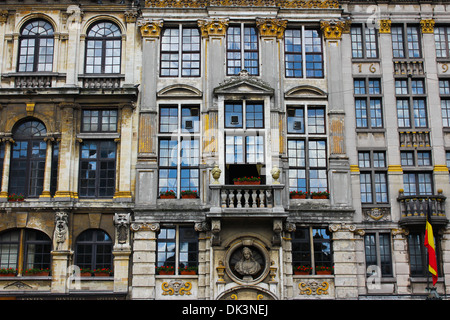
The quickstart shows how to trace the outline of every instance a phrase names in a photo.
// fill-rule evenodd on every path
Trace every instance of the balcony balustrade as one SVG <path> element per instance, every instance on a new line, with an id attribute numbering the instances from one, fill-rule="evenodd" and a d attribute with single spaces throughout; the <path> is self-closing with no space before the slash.
<path id="1" fill-rule="evenodd" d="M 400 193 L 397 199 L 400 205 L 400 211 L 401 215 L 400 222 L 402 224 L 406 224 L 423 223 L 429 210 L 432 220 L 438 224 L 447 222 L 445 211 L 445 203 L 446 197 L 443 195 L 441 190 L 439 190 L 437 195 L 405 195 L 400 189 Z"/>
<path id="2" fill-rule="evenodd" d="M 400 143 L 400 147 L 430 147 L 430 131 L 428 130 L 425 130 L 421 131 L 400 131 L 399 134 Z"/>

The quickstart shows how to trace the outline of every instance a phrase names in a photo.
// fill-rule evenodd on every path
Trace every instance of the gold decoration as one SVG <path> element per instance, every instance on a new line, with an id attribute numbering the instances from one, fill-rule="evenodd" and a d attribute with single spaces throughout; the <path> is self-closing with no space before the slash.
<path id="1" fill-rule="evenodd" d="M 202 20 L 198 20 L 198 25 L 201 30 L 202 38 L 206 38 L 210 36 L 225 36 L 229 21 L 228 19 L 223 19 L 213 18 L 215 19 Z"/>
<path id="2" fill-rule="evenodd" d="M 173 280 L 168 283 L 169 282 L 163 282 L 161 287 L 163 291 L 162 295 L 191 295 L 192 283 L 190 282 L 186 282 L 179 280 Z"/>
<path id="3" fill-rule="evenodd" d="M 275 19 L 256 19 L 256 24 L 259 30 L 260 35 L 263 36 L 271 37 L 275 37 L 279 39 L 282 39 L 287 25 L 287 20 Z"/>
<path id="4" fill-rule="evenodd" d="M 429 33 L 433 34 L 434 33 L 434 29 L 435 21 L 432 19 L 424 19 L 426 20 L 421 20 L 420 22 L 422 30 L 422 33 Z"/>
<path id="5" fill-rule="evenodd" d="M 140 29 L 142 37 L 147 38 L 156 38 L 160 36 L 161 30 L 163 25 L 163 21 L 161 20 L 151 20 L 153 21 L 148 21 L 140 24 Z"/>
<path id="6" fill-rule="evenodd" d="M 329 283 L 325 281 L 321 283 L 321 284 L 314 280 L 313 280 L 306 283 L 304 282 L 299 283 L 300 294 L 302 295 L 306 294 L 307 295 L 328 295 L 328 293 Z"/>
<path id="7" fill-rule="evenodd" d="M 334 0 L 145 0 L 145 7 L 162 8 L 203 8 L 211 6 L 220 6 L 243 7 L 275 7 L 296 9 L 297 8 L 302 8 L 306 9 L 313 8 L 334 8 L 339 9 L 340 6 L 338 1 Z"/>
<path id="8" fill-rule="evenodd" d="M 7 11 L 9 10 L 0 10 L 0 24 L 8 22 L 7 21 L 9 12 Z"/>
<path id="9" fill-rule="evenodd" d="M 379 20 L 379 33 L 391 33 L 391 20 Z"/>
<path id="10" fill-rule="evenodd" d="M 26 111 L 28 116 L 33 116 L 35 108 L 35 103 L 26 103 Z"/>
<path id="11" fill-rule="evenodd" d="M 326 21 L 324 20 L 320 22 L 321 31 L 322 29 L 325 39 L 340 40 L 342 36 L 343 31 L 346 27 L 347 21 L 337 20 Z"/>

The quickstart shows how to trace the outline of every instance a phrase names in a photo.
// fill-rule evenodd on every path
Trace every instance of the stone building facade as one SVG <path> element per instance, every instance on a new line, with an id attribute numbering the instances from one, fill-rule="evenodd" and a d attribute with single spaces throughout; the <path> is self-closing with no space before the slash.
<path id="1" fill-rule="evenodd" d="M 446 195 L 450 193 L 448 165 L 450 161 L 449 116 L 450 79 L 448 75 L 450 18 L 446 1 L 376 3 L 369 1 L 175 0 L 46 2 L 3 0 L 0 12 L 1 73 L 0 122 L 2 173 L 0 200 L 0 267 L 17 269 L 16 274 L 0 279 L 0 294 L 4 297 L 147 299 L 253 300 L 426 298 L 431 289 L 423 241 L 427 211 L 430 215 L 436 239 L 439 276 L 435 291 L 442 297 L 447 293 L 449 243 Z M 49 276 L 27 275 L 27 269 L 50 268 Z M 111 269 L 108 277 L 99 277 L 99 269 Z M 83 269 L 97 270 L 92 276 L 81 276 Z"/>

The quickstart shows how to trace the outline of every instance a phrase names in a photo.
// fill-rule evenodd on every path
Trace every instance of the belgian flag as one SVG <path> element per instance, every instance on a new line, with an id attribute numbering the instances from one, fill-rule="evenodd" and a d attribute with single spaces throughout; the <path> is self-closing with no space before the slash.
<path id="1" fill-rule="evenodd" d="M 435 246 L 433 231 L 433 229 L 431 223 L 430 204 L 428 201 L 428 207 L 426 221 L 425 235 L 425 239 L 424 244 L 428 251 L 428 268 L 430 273 L 432 274 L 433 285 L 434 287 L 438 279 L 437 264 Z"/>

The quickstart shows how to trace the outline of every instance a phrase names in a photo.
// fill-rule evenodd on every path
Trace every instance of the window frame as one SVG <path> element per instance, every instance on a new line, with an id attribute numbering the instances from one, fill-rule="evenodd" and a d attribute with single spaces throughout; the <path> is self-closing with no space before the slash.
<path id="1" fill-rule="evenodd" d="M 391 28 L 391 35 L 392 45 L 393 59 L 410 60 L 423 59 L 423 53 L 421 37 L 421 30 L 420 25 L 416 24 L 410 24 L 404 23 L 402 24 L 394 24 Z M 409 36 L 408 32 L 410 28 L 414 28 L 417 32 L 417 43 L 418 49 L 409 49 L 409 45 L 412 41 L 408 41 Z M 395 29 L 401 30 L 402 40 L 400 41 L 394 41 L 393 37 L 395 33 L 394 32 Z M 402 47 L 401 52 L 402 50 L 402 56 L 399 56 L 395 53 L 401 49 L 394 49 L 394 43 L 401 43 Z M 414 50 L 418 50 L 418 56 L 410 55 Z"/>
<path id="2" fill-rule="evenodd" d="M 161 103 L 158 108 L 159 117 L 158 132 L 158 198 L 161 192 L 173 190 L 177 199 L 181 198 L 181 192 L 185 190 L 197 191 L 198 196 L 200 193 L 200 168 L 201 140 L 200 131 L 201 125 L 200 104 L 186 104 L 182 103 L 174 104 L 169 104 Z M 172 146 L 172 149 L 176 146 L 176 150 L 168 149 L 168 159 L 172 158 L 171 152 L 176 151 L 176 160 L 174 164 L 171 164 L 169 159 L 168 165 L 162 164 L 161 150 L 161 142 L 163 141 L 175 142 L 175 146 Z M 163 122 L 163 109 L 169 109 L 176 110 L 176 124 L 172 124 L 174 130 L 161 130 Z M 168 170 L 168 172 L 175 170 L 176 174 L 175 179 L 175 185 L 172 189 L 170 185 L 161 187 L 162 175 L 163 170 Z M 189 171 L 189 177 L 188 181 L 191 181 L 191 170 L 196 170 L 197 174 L 196 180 L 196 186 L 189 183 L 187 188 L 182 188 L 183 182 L 183 173 Z M 186 129 L 186 123 L 182 120 L 193 121 L 192 131 Z M 185 163 L 183 156 L 184 151 L 188 151 L 188 164 Z M 189 109 L 191 116 L 187 117 L 183 115 L 183 110 Z M 192 141 L 197 142 L 197 148 L 192 148 Z M 189 141 L 189 147 L 185 149 L 186 141 Z M 186 120 L 186 118 L 193 118 L 198 117 L 196 120 Z M 196 110 L 193 116 L 191 110 Z M 192 150 L 197 154 L 192 156 Z M 194 163 L 190 162 L 194 159 Z"/>
<path id="3" fill-rule="evenodd" d="M 90 25 L 86 33 L 85 44 L 86 42 L 85 53 L 85 57 L 84 70 L 85 74 L 94 75 L 117 75 L 121 73 L 122 65 L 122 37 L 123 37 L 121 28 L 117 24 L 112 21 L 106 20 L 101 20 L 94 23 Z M 105 70 L 107 66 L 106 61 L 107 57 L 106 54 L 107 52 L 108 42 L 112 42 L 117 41 L 120 43 L 120 48 L 118 48 L 120 53 L 119 58 L 119 64 L 111 64 L 112 68 L 118 65 L 119 69 L 118 72 L 106 72 Z M 88 64 L 88 60 L 89 42 L 91 41 L 96 42 L 100 42 L 101 44 L 100 66 L 101 72 L 94 72 L 96 66 L 99 66 L 96 64 L 92 64 L 93 72 L 88 72 L 88 66 L 92 66 Z M 93 28 L 103 23 L 108 23 L 116 27 L 120 33 L 120 36 L 104 36 L 100 37 L 94 36 L 89 36 L 89 34 Z M 93 60 L 98 57 L 94 55 Z M 111 50 L 118 49 L 116 48 L 111 48 Z M 118 56 L 112 56 L 113 58 Z M 94 46 L 95 49 L 95 43 Z"/>
<path id="4" fill-rule="evenodd" d="M 439 89 L 441 105 L 441 113 L 443 129 L 446 131 L 450 131 L 450 78 L 439 78 Z M 445 108 L 444 106 L 445 103 Z"/>
<path id="5" fill-rule="evenodd" d="M 355 124 L 357 130 L 377 130 L 384 129 L 384 114 L 383 101 L 382 82 L 381 78 L 375 77 L 376 78 L 368 77 L 361 78 L 359 77 L 353 79 L 353 86 L 354 88 L 353 93 L 355 104 Z M 371 88 L 370 83 L 374 81 L 378 81 L 379 87 L 379 93 L 370 93 Z M 365 117 L 358 117 L 358 101 L 364 101 L 365 105 L 361 110 L 365 113 Z M 364 94 L 357 90 L 361 90 L 361 87 L 356 88 L 356 81 L 364 81 Z M 379 101 L 379 108 L 372 109 L 372 101 Z M 374 110 L 381 113 L 379 117 L 373 117 L 372 112 Z M 358 119 L 362 119 L 359 121 L 365 121 L 367 125 L 359 125 Z M 373 121 L 381 121 L 381 125 L 373 125 Z"/>
<path id="6" fill-rule="evenodd" d="M 434 27 L 434 35 L 436 51 L 436 57 L 438 60 L 441 59 L 446 59 L 450 57 L 450 26 L 448 25 L 438 25 Z M 443 34 L 438 34 L 437 32 L 442 29 L 444 31 Z M 444 48 L 441 47 L 441 44 L 443 44 Z M 444 54 L 446 55 L 442 55 L 442 52 L 446 53 Z M 439 43 L 439 47 L 438 49 L 438 45 Z"/>
<path id="7" fill-rule="evenodd" d="M 17 64 L 16 69 L 17 72 L 53 72 L 53 68 L 55 44 L 55 33 L 53 25 L 48 21 L 44 19 L 36 18 L 38 19 L 32 19 L 28 21 L 22 26 L 19 37 L 18 54 Z M 51 65 L 51 70 L 39 70 L 39 62 L 41 55 L 40 51 L 42 39 L 52 39 L 52 51 L 51 58 L 52 56 Z M 22 63 L 20 62 L 22 55 L 22 49 L 24 49 L 22 41 L 28 39 L 34 39 L 33 52 L 33 66 L 31 71 L 27 70 L 28 62 L 25 62 L 25 70 L 21 70 Z M 23 35 L 24 30 L 30 25 L 35 22 L 43 22 L 51 27 L 51 34 L 44 35 L 40 34 L 36 35 Z M 29 48 L 28 44 L 25 48 Z M 28 53 L 25 57 L 29 57 Z M 44 56 L 50 56 L 49 54 Z M 45 62 L 44 65 L 48 65 Z"/>
<path id="8" fill-rule="evenodd" d="M 119 110 L 115 108 L 107 108 L 109 109 L 101 108 L 102 109 L 94 108 L 86 108 L 82 110 L 81 117 L 81 126 L 80 131 L 83 133 L 114 133 L 118 131 Z M 114 125 L 115 128 L 111 130 L 103 130 L 103 118 L 116 118 Z M 86 118 L 92 119 L 97 117 L 97 130 L 87 130 L 84 124 L 88 123 L 90 128 L 92 128 L 92 121 L 86 122 L 85 121 Z M 104 112 L 115 112 L 115 117 L 110 115 L 105 117 Z M 87 115 L 86 112 L 98 112 L 98 116 Z M 113 125 L 108 121 L 108 126 L 109 128 Z"/>
<path id="9" fill-rule="evenodd" d="M 114 244 L 110 235 L 105 231 L 101 229 L 87 229 L 80 233 L 77 237 L 75 241 L 75 256 L 74 263 L 81 268 L 87 268 L 92 270 L 106 268 L 113 269 L 114 260 L 113 253 L 113 246 Z M 90 246 L 91 248 L 90 262 L 86 263 L 80 263 L 80 245 L 86 246 Z M 101 251 L 103 256 L 109 256 L 111 262 L 107 263 L 99 263 L 97 260 L 100 251 Z M 109 241 L 102 241 L 98 240 L 98 235 L 106 235 L 109 239 Z M 91 239 L 87 240 L 80 240 L 80 237 L 86 234 L 91 234 Z M 107 255 L 105 254 L 106 250 L 103 250 L 109 246 L 111 249 Z M 104 249 L 98 251 L 100 245 Z"/>
<path id="10" fill-rule="evenodd" d="M 260 68 L 260 54 L 259 33 L 257 27 L 254 25 L 246 23 L 241 23 L 239 24 L 234 24 L 230 25 L 227 29 L 226 38 L 226 76 L 234 76 L 238 75 L 242 70 L 246 70 L 250 76 L 259 76 L 261 71 Z M 239 29 L 239 49 L 230 49 L 230 36 L 229 31 Z M 254 31 L 254 35 L 256 40 L 249 43 L 256 43 L 256 49 L 246 49 L 246 44 L 245 40 L 246 36 L 246 30 Z M 257 72 L 254 72 L 248 68 L 246 68 L 246 63 L 250 61 L 256 61 L 256 66 L 251 67 L 251 69 L 257 69 Z M 230 61 L 240 61 L 240 70 L 237 71 L 237 66 L 230 66 Z M 240 59 L 229 59 L 229 53 L 239 53 Z M 256 59 L 245 59 L 246 54 L 256 53 Z M 234 32 L 233 34 L 233 38 L 237 36 Z M 230 72 L 230 68 L 235 71 Z M 233 43 L 237 43 L 234 40 Z"/>
<path id="11" fill-rule="evenodd" d="M 407 77 L 395 77 L 394 80 L 396 103 L 397 121 L 397 125 L 399 130 L 406 129 L 413 129 L 424 130 L 429 129 L 429 115 L 427 99 L 426 82 L 424 77 L 413 77 L 415 78 Z M 424 117 L 415 118 L 415 106 L 417 101 L 423 101 L 423 109 L 425 113 Z M 413 93 L 414 88 L 412 83 L 416 81 L 421 81 L 423 84 L 423 93 Z M 407 102 L 407 108 L 401 107 L 403 108 L 399 109 L 399 102 Z M 404 110 L 407 110 L 408 116 L 399 117 L 399 112 L 403 109 L 402 114 L 405 114 Z M 406 81 L 407 86 L 396 87 L 398 82 L 403 82 Z M 425 126 L 420 125 L 416 125 L 416 121 L 420 122 L 423 118 L 425 122 Z M 409 123 L 409 125 L 400 125 L 400 120 L 405 121 L 406 119 Z M 402 91 L 406 88 L 406 92 L 398 92 L 398 88 Z"/>
<path id="12" fill-rule="evenodd" d="M 201 53 L 202 49 L 202 40 L 200 31 L 197 27 L 179 24 L 178 26 L 169 26 L 163 29 L 161 33 L 160 50 L 160 69 L 159 76 L 166 78 L 176 78 L 180 77 L 185 78 L 196 78 L 201 77 L 201 71 L 202 57 Z M 166 43 L 164 43 L 164 37 L 171 37 L 164 34 L 169 30 L 178 30 L 177 44 L 178 50 L 165 50 L 164 47 Z M 185 45 L 192 44 L 192 40 L 195 36 L 198 40 L 198 50 L 185 50 Z M 189 37 L 190 41 L 188 44 L 184 42 L 185 37 L 183 32 L 186 30 L 196 30 L 197 34 L 196 36 L 191 34 Z M 185 68 L 183 63 L 187 61 L 198 63 L 198 68 Z M 198 60 L 184 60 L 184 54 L 198 54 Z M 177 69 L 171 67 L 167 68 L 163 68 L 164 62 L 168 62 L 169 65 L 176 61 L 177 63 Z M 198 75 L 185 75 L 183 70 L 198 70 Z M 170 55 L 168 56 L 176 55 L 178 59 L 163 60 L 164 55 Z M 170 73 L 170 70 L 177 70 L 176 75 Z M 163 70 L 169 70 L 169 74 L 164 74 Z"/>
<path id="13" fill-rule="evenodd" d="M 118 152 L 117 147 L 117 143 L 111 139 L 85 139 L 81 144 L 79 154 L 79 167 L 78 190 L 79 197 L 85 199 L 91 199 L 100 198 L 105 199 L 113 197 L 116 191 L 117 173 L 117 156 Z M 111 165 L 114 169 L 114 178 L 111 194 L 109 193 L 101 195 L 103 189 L 111 189 L 111 187 L 101 187 L 101 179 L 109 180 L 113 179 L 109 177 L 103 178 L 101 177 L 102 163 L 113 163 Z M 95 171 L 94 184 L 94 195 L 89 195 L 88 190 L 93 188 L 88 186 L 83 187 L 83 182 L 85 179 L 87 184 L 93 178 L 83 178 L 83 170 Z M 87 142 L 96 144 L 96 158 L 89 157 L 85 158 L 83 156 L 83 151 L 91 149 L 83 149 L 83 147 Z M 103 150 L 101 146 L 102 143 L 109 143 L 110 145 L 114 145 L 114 158 L 103 158 L 101 155 Z M 89 167 L 89 162 L 95 162 L 96 166 L 95 170 L 83 169 L 83 163 L 87 163 Z M 86 189 L 86 194 L 82 193 L 82 189 Z M 111 169 L 107 167 L 106 172 L 111 171 Z"/>
<path id="14" fill-rule="evenodd" d="M 362 206 L 385 205 L 389 205 L 389 186 L 387 160 L 386 154 L 386 150 L 369 150 L 359 149 L 358 152 L 358 166 L 360 170 L 360 186 L 361 202 Z M 370 192 L 371 201 L 363 201 L 363 194 L 362 189 L 363 183 L 362 179 L 363 175 L 370 175 L 370 191 L 366 192 L 368 195 Z M 377 192 L 377 182 L 376 175 L 383 174 L 385 179 L 384 184 L 385 192 Z M 380 160 L 375 160 L 375 154 L 383 154 L 384 160 L 384 166 L 376 166 L 375 163 Z M 369 159 L 364 158 L 364 162 L 369 162 L 367 166 L 362 166 L 360 156 L 364 154 L 369 154 Z M 380 194 L 381 194 L 382 199 L 385 195 L 386 201 L 382 201 L 377 200 Z M 368 185 L 366 181 L 365 185 Z"/>
<path id="15" fill-rule="evenodd" d="M 156 257 L 155 261 L 156 267 L 167 266 L 173 265 L 174 269 L 174 274 L 179 276 L 179 268 L 182 267 L 183 268 L 188 266 L 191 267 L 198 267 L 199 263 L 199 240 L 198 233 L 195 231 L 194 226 L 187 224 L 177 224 L 175 225 L 162 225 L 159 230 L 157 235 L 156 244 L 156 251 L 155 253 Z M 170 243 L 174 245 L 175 249 L 173 255 L 175 258 L 175 262 L 166 264 L 166 261 L 171 257 L 167 258 L 167 252 L 172 252 L 174 251 L 166 251 L 167 247 L 167 243 Z M 191 241 L 182 242 L 183 238 L 182 229 L 188 230 L 194 234 L 195 240 Z M 165 238 L 160 237 L 163 231 L 164 230 L 173 230 L 175 236 L 170 238 L 165 237 Z M 163 252 L 166 258 L 164 262 L 159 259 L 160 252 Z M 187 243 L 188 250 L 183 252 L 182 249 L 182 243 Z M 189 244 L 191 244 L 195 242 L 196 250 L 189 250 Z M 189 259 L 189 255 L 193 253 L 195 251 L 194 255 L 196 255 L 196 259 L 192 260 Z M 186 260 L 181 258 L 182 253 L 188 254 L 188 259 Z M 186 262 L 189 264 L 181 266 L 182 262 Z M 162 247 L 166 248 L 164 251 L 160 251 Z M 161 246 L 159 245 L 164 243 L 165 245 Z M 167 234 L 167 231 L 164 232 Z"/>
<path id="16" fill-rule="evenodd" d="M 288 79 L 319 79 L 324 78 L 324 52 L 322 34 L 319 29 L 309 27 L 302 26 L 295 28 L 289 28 L 285 30 L 284 45 L 284 76 Z M 288 68 L 288 56 L 294 56 L 292 55 L 300 56 L 301 65 L 301 69 L 292 68 Z M 300 39 L 300 51 L 287 51 L 288 46 L 287 38 Z M 300 31 L 300 38 L 289 37 L 285 36 L 287 32 Z M 301 76 L 288 75 L 288 70 L 301 70 Z M 320 56 L 320 62 L 315 61 L 312 62 L 308 61 L 310 56 Z M 310 32 L 317 32 L 317 37 L 310 37 L 306 34 Z M 307 39 L 317 39 L 321 42 L 318 46 L 314 41 L 307 41 Z M 320 64 L 320 68 L 314 68 L 319 62 Z M 315 51 L 316 47 L 321 47 L 319 51 Z M 314 74 L 313 76 L 307 74 L 312 71 Z M 312 68 L 307 66 L 311 64 L 315 66 Z M 320 72 L 320 75 L 316 75 L 315 72 Z M 311 48 L 311 43 L 312 45 L 312 51 Z"/>
<path id="17" fill-rule="evenodd" d="M 379 59 L 379 50 L 378 37 L 378 33 L 376 28 L 370 28 L 363 24 L 352 24 L 350 31 L 350 35 L 352 52 L 352 59 L 355 60 L 361 59 L 362 60 L 370 60 L 375 59 L 373 60 Z M 368 42 L 372 43 L 372 41 L 368 41 L 368 37 L 374 36 L 375 50 L 375 56 L 369 56 L 368 53 L 367 44 Z M 357 48 L 356 50 L 361 51 L 361 56 L 354 56 L 354 45 L 360 43 L 361 49 Z M 358 29 L 360 30 L 360 34 L 354 34 L 353 31 Z M 354 38 L 358 36 L 362 37 L 360 41 Z M 374 34 L 369 34 L 369 30 L 373 30 Z"/>
<path id="18" fill-rule="evenodd" d="M 425 231 L 411 230 L 408 236 L 408 251 L 410 271 L 410 275 L 412 278 L 416 277 L 429 277 L 428 264 L 428 251 L 424 245 Z M 441 243 L 441 237 L 438 232 L 434 231 L 434 239 L 437 265 L 438 273 L 441 274 L 442 267 L 441 258 L 442 260 Z M 420 259 L 420 266 L 418 262 L 418 261 Z"/>
<path id="19" fill-rule="evenodd" d="M 365 265 L 366 263 L 366 276 L 369 277 L 374 275 L 374 273 L 370 274 L 369 272 L 369 267 L 375 264 L 369 264 L 368 257 L 368 250 L 376 252 L 371 254 L 372 260 L 376 261 L 377 270 L 381 270 L 380 274 L 376 273 L 376 277 L 386 278 L 390 278 L 394 276 L 393 271 L 392 247 L 391 234 L 390 232 L 376 231 L 370 231 L 365 234 L 364 239 Z M 389 250 L 388 254 L 382 255 L 381 237 L 386 237 L 388 242 L 386 246 Z M 383 266 L 383 261 L 382 256 L 389 256 L 389 261 L 384 264 L 384 265 L 388 264 L 388 268 L 390 269 L 390 272 L 385 272 Z M 373 245 L 368 245 L 368 238 L 373 236 Z M 372 248 L 369 249 L 368 246 Z M 385 241 L 386 239 L 382 240 Z"/>
<path id="20" fill-rule="evenodd" d="M 327 123 L 326 106 L 317 104 L 305 104 L 290 104 L 286 106 L 287 112 L 286 130 L 287 134 L 287 149 L 289 161 L 288 177 L 289 183 L 289 191 L 302 191 L 310 192 L 327 191 L 329 183 L 328 178 L 328 150 L 327 127 Z M 304 149 L 294 149 L 297 154 L 298 150 L 304 153 L 304 167 L 298 164 L 292 165 L 293 158 L 289 156 L 291 150 L 289 146 L 291 141 L 297 143 L 302 140 L 303 142 Z M 323 128 L 323 132 L 310 132 L 310 128 L 317 126 L 310 126 L 310 122 L 312 119 L 309 115 L 309 110 L 323 110 L 323 126 L 319 126 Z M 294 110 L 301 109 L 303 110 L 303 129 L 299 132 L 293 132 L 289 128 L 292 117 L 288 115 Z M 326 185 L 325 187 L 313 187 L 312 184 L 313 180 L 312 175 L 313 170 L 314 171 L 325 173 Z M 314 150 L 322 150 L 310 148 L 312 142 L 324 142 L 324 158 L 312 158 L 310 153 Z M 298 187 L 298 173 L 304 171 L 304 183 L 305 187 Z M 312 159 L 315 159 L 318 164 L 320 160 L 325 160 L 325 165 L 312 166 Z M 296 186 L 290 184 L 293 179 L 297 180 Z M 316 176 L 318 178 L 314 180 L 322 181 L 323 177 Z"/>
<path id="21" fill-rule="evenodd" d="M 321 226 L 309 226 L 300 228 L 297 226 L 296 230 L 291 233 L 292 251 L 291 249 L 292 261 L 292 265 L 294 269 L 299 265 L 303 265 L 312 267 L 312 274 L 315 275 L 316 273 L 315 267 L 319 266 L 319 262 L 326 266 L 334 268 L 333 253 L 333 242 L 331 233 L 327 227 Z M 327 247 L 329 248 L 329 261 L 322 260 L 318 259 L 318 257 L 320 250 L 316 250 L 317 247 L 324 247 L 323 244 L 328 243 Z M 329 239 L 320 238 L 315 238 L 314 232 L 318 232 L 316 231 L 320 230 L 329 236 Z M 299 253 L 302 254 L 301 252 L 304 252 L 305 259 L 300 260 L 295 258 L 295 255 Z M 304 251 L 296 250 L 296 246 L 301 244 L 306 245 Z M 305 232 L 305 236 L 302 238 L 297 238 L 296 235 L 301 231 Z M 309 256 L 309 261 L 307 259 Z"/>

